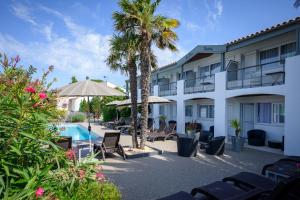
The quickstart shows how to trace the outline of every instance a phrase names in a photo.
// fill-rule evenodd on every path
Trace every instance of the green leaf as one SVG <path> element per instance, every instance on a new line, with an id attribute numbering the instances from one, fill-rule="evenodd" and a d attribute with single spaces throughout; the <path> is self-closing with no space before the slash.
<path id="1" fill-rule="evenodd" d="M 13 149 L 11 150 L 20 156 L 22 155 L 21 151 L 15 147 L 11 145 L 10 144 L 10 148 Z"/>
<path id="2" fill-rule="evenodd" d="M 35 137 L 31 134 L 23 132 L 20 132 L 20 134 L 31 139 L 36 140 L 36 137 Z"/>
<path id="3" fill-rule="evenodd" d="M 5 165 L 3 163 L 2 165 L 7 176 L 10 176 L 9 168 Z"/>

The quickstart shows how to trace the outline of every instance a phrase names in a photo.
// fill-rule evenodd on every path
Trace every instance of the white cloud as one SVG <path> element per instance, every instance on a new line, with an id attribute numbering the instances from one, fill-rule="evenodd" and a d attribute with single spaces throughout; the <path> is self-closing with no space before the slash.
<path id="1" fill-rule="evenodd" d="M 192 22 L 189 21 L 185 23 L 185 25 L 188 30 L 195 31 L 200 31 L 201 29 L 202 28 L 198 25 Z"/>
<path id="2" fill-rule="evenodd" d="M 205 6 L 208 12 L 206 22 L 207 20 L 207 23 L 210 28 L 214 28 L 217 23 L 223 12 L 223 4 L 221 0 L 214 0 L 212 4 L 211 2 L 213 1 L 208 1 L 210 2 L 209 4 L 207 0 L 205 2 Z"/>
<path id="3" fill-rule="evenodd" d="M 46 39 L 44 42 L 38 42 L 34 41 L 30 42 L 21 42 L 17 40 L 12 36 L 0 33 L 0 52 L 5 52 L 12 55 L 20 55 L 22 60 L 31 64 L 45 67 L 53 64 L 57 73 L 62 72 L 71 76 L 74 75 L 83 80 L 87 76 L 94 78 L 102 78 L 104 75 L 109 77 L 111 82 L 114 80 L 120 84 L 124 78 L 120 73 L 111 72 L 109 68 L 106 65 L 105 60 L 108 55 L 110 35 L 104 35 L 97 33 L 92 29 L 76 23 L 69 17 L 55 10 L 42 6 L 36 6 L 35 9 L 42 10 L 53 16 L 58 18 L 64 22 L 66 29 L 70 32 L 73 37 L 68 37 L 65 35 L 58 35 L 53 30 L 53 22 L 42 26 L 38 26 L 35 22 L 33 17 L 29 15 L 21 15 L 28 17 L 22 19 L 29 22 L 28 19 L 32 19 L 33 23 L 30 22 L 35 29 L 39 27 L 40 31 Z M 165 50 L 154 49 L 156 56 L 157 54 L 158 65 L 162 66 L 178 60 L 186 53 L 183 49 L 179 47 L 179 52 L 175 53 Z"/>
<path id="4" fill-rule="evenodd" d="M 16 16 L 21 19 L 27 22 L 32 24 L 33 25 L 37 25 L 37 24 L 32 15 L 31 14 L 31 9 L 28 7 L 20 3 L 16 3 L 12 5 L 12 8 L 15 15 Z"/>

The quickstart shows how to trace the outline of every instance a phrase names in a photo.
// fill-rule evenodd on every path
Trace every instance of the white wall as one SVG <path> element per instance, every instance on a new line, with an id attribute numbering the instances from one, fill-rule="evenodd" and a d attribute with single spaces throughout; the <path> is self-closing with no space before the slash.
<path id="1" fill-rule="evenodd" d="M 300 87 L 299 83 L 300 67 L 300 55 L 298 56 L 291 57 L 286 60 L 286 79 L 285 86 L 286 84 L 285 109 L 285 121 L 286 119 L 285 128 L 285 154 L 288 155 L 300 156 L 300 104 L 299 106 L 300 100 Z"/>

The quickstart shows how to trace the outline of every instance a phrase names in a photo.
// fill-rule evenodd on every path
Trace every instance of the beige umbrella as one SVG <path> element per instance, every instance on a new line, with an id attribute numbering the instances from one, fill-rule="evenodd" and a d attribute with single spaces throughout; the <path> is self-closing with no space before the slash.
<path id="1" fill-rule="evenodd" d="M 97 82 L 89 80 L 84 80 L 86 81 L 81 81 L 74 83 L 68 85 L 61 88 L 59 94 L 60 97 L 88 97 L 88 106 L 90 101 L 89 98 L 91 96 L 125 96 L 125 94 L 113 88 L 109 87 L 103 82 Z M 91 133 L 90 119 L 88 116 L 88 129 L 89 133 L 90 151 L 91 149 Z M 88 112 L 90 115 L 90 110 Z"/>
<path id="2" fill-rule="evenodd" d="M 148 103 L 151 104 L 159 104 L 166 103 L 170 103 L 173 102 L 163 97 L 153 96 L 149 96 L 148 99 Z M 129 99 L 125 100 L 120 102 L 118 102 L 117 106 L 124 106 L 129 105 L 131 104 L 131 100 Z M 141 104 L 141 99 L 138 99 L 138 104 Z"/>

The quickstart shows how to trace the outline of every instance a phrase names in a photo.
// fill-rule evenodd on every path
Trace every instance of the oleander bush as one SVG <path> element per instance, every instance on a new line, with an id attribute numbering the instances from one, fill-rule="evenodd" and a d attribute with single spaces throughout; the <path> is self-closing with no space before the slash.
<path id="1" fill-rule="evenodd" d="M 85 196 L 88 199 L 120 199 L 120 194 L 116 187 L 112 185 L 109 190 L 114 190 L 118 195 L 105 193 L 109 189 L 103 190 L 109 183 L 102 174 L 99 161 L 92 158 L 87 158 L 85 162 L 77 162 L 74 150 L 65 152 L 54 143 L 59 139 L 59 130 L 55 125 L 61 117 L 62 113 L 56 109 L 56 94 L 50 91 L 51 83 L 47 83 L 48 74 L 54 69 L 50 66 L 48 71 L 44 73 L 40 79 L 34 79 L 36 69 L 31 66 L 27 68 L 18 65 L 21 58 L 17 57 L 10 59 L 0 54 L 0 147 L 0 199 L 10 200 L 29 199 L 47 199 L 51 200 L 66 199 L 77 199 L 77 195 Z M 91 193 L 89 189 L 98 187 L 103 189 Z"/>

